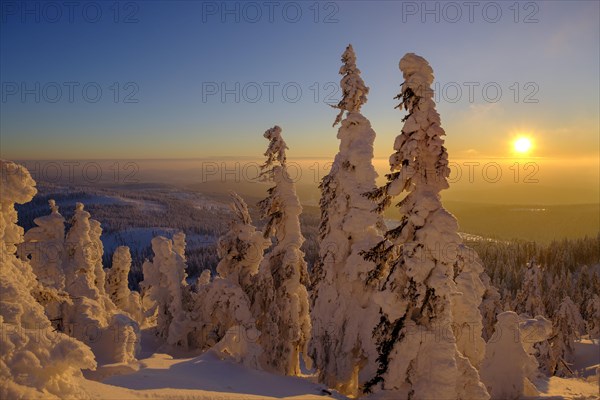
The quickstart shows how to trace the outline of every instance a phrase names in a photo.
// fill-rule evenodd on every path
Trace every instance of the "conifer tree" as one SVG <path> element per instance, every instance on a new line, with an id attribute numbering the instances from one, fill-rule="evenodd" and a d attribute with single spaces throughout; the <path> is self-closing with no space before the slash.
<path id="1" fill-rule="evenodd" d="M 261 333 L 259 340 L 263 351 L 261 363 L 265 369 L 296 376 L 299 372 L 299 358 L 302 353 L 306 365 L 312 365 L 307 355 L 307 347 L 311 331 L 308 296 L 306 287 L 309 283 L 307 267 L 301 247 L 304 241 L 300 228 L 299 218 L 302 208 L 296 192 L 294 183 L 287 174 L 286 165 L 286 152 L 287 146 L 281 136 L 281 127 L 275 126 L 265 132 L 264 137 L 270 142 L 265 155 L 268 159 L 261 167 L 261 178 L 272 181 L 275 185 L 268 190 L 268 196 L 259 203 L 261 215 L 266 222 L 263 234 L 265 238 L 273 238 L 274 244 L 261 263 L 259 269 L 258 284 L 261 290 L 252 301 L 253 310 L 257 320 L 257 326 Z"/>
<path id="2" fill-rule="evenodd" d="M 125 246 L 118 246 L 113 254 L 112 265 L 111 269 L 106 274 L 106 291 L 117 308 L 128 313 L 141 325 L 143 321 L 143 316 L 141 299 L 139 293 L 135 291 L 131 291 L 128 286 L 129 278 L 129 274 L 131 267 L 132 259 L 129 247 Z"/>
<path id="3" fill-rule="evenodd" d="M 566 376 L 572 375 L 573 372 L 571 366 L 574 361 L 575 349 L 574 344 L 575 340 L 579 339 L 584 329 L 584 323 L 578 308 L 567 295 L 562 301 L 553 320 L 553 337 L 549 340 L 553 357 L 553 361 L 557 362 L 554 368 L 553 375 Z"/>
<path id="4" fill-rule="evenodd" d="M 96 361 L 89 347 L 60 331 L 55 331 L 37 297 L 39 293 L 46 292 L 26 258 L 17 258 L 16 253 L 17 249 L 23 242 L 23 228 L 17 225 L 18 215 L 14 205 L 28 203 L 36 193 L 35 182 L 26 168 L 12 162 L 0 160 L 1 181 L 0 200 L 0 329 L 0 398 L 4 399 L 25 398 L 79 398 L 88 395 L 81 384 L 83 376 L 81 370 L 86 369 L 95 369 Z M 47 244 L 51 237 L 58 238 L 54 231 L 58 224 L 54 224 L 46 219 L 42 219 L 36 234 L 30 235 L 30 240 L 40 239 Z M 36 270 L 47 272 L 46 277 L 53 277 L 56 272 L 50 269 L 44 270 L 42 265 L 38 265 Z M 36 262 L 43 261 L 47 254 L 43 254 Z"/>
<path id="5" fill-rule="evenodd" d="M 405 79 L 398 97 L 401 107 L 408 111 L 402 131 L 396 139 L 390 161 L 391 171 L 384 186 L 370 193 L 368 197 L 379 202 L 376 210 L 381 212 L 391 204 L 392 198 L 406 192 L 404 197 L 397 205 L 402 216 L 398 227 L 385 232 L 385 239 L 364 254 L 367 260 L 375 262 L 377 266 L 369 276 L 366 283 L 376 282 L 381 288 L 374 298 L 381 307 L 380 321 L 374 332 L 379 352 L 377 373 L 364 386 L 364 391 L 387 391 L 398 398 L 485 399 L 488 395 L 474 366 L 482 359 L 484 342 L 481 338 L 481 316 L 478 309 L 485 289 L 479 276 L 483 269 L 477 259 L 473 259 L 459 237 L 456 219 L 441 206 L 440 190 L 448 188 L 449 167 L 439 115 L 436 111 L 430 86 L 433 82 L 433 70 L 423 57 L 410 53 L 401 58 L 400 67 Z M 462 330 L 464 323 L 470 323 L 469 329 L 473 331 L 473 348 L 467 355 L 466 343 L 458 341 L 456 335 L 449 327 L 457 324 Z M 441 341 L 424 340 L 423 337 L 433 337 L 440 328 L 449 330 Z M 435 374 L 430 373 L 435 365 Z"/>
<path id="6" fill-rule="evenodd" d="M 312 311 L 313 336 L 311 343 L 311 354 L 319 371 L 320 380 L 329 386 L 347 394 L 357 395 L 359 386 L 375 373 L 377 352 L 372 332 L 378 321 L 379 306 L 372 299 L 377 287 L 363 284 L 376 265 L 362 258 L 361 252 L 370 249 L 383 239 L 381 233 L 385 228 L 382 216 L 371 212 L 376 204 L 362 195 L 375 189 L 376 173 L 372 163 L 375 134 L 369 121 L 360 112 L 360 108 L 367 100 L 368 89 L 361 78 L 353 48 L 349 44 L 342 56 L 343 65 L 340 69 L 343 98 L 337 106 L 340 110 L 334 125 L 341 121 L 337 136 L 340 141 L 339 149 L 330 172 L 321 182 L 321 221 L 319 229 L 320 249 L 318 262 L 313 270 Z"/>

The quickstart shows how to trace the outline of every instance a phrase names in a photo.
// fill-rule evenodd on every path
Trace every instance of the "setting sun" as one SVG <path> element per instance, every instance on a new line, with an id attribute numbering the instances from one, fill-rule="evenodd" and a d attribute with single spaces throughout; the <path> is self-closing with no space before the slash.
<path id="1" fill-rule="evenodd" d="M 528 153 L 532 146 L 532 143 L 530 139 L 526 137 L 518 137 L 514 142 L 514 150 L 519 153 Z"/>

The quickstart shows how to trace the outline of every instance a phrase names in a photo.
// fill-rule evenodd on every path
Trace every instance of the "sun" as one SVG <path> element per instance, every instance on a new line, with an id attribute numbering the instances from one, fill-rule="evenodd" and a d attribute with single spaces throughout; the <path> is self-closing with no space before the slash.
<path id="1" fill-rule="evenodd" d="M 513 144 L 514 148 L 514 150 L 518 153 L 524 154 L 530 151 L 532 147 L 532 140 L 526 137 L 520 137 L 515 140 Z"/>

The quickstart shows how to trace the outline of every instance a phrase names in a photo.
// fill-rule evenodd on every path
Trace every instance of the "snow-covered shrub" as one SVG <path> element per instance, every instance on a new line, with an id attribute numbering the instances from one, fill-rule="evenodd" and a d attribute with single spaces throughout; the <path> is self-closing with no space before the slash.
<path id="1" fill-rule="evenodd" d="M 381 232 L 385 229 L 382 216 L 371 212 L 376 204 L 362 195 L 376 188 L 375 181 L 377 174 L 373 166 L 373 143 L 376 135 L 368 119 L 361 115 L 360 108 L 366 101 L 367 88 L 361 78 L 353 48 L 349 44 L 342 56 L 343 65 L 340 69 L 340 74 L 344 75 L 340 84 L 344 96 L 337 106 L 340 110 L 334 125 L 341 121 L 337 136 L 340 141 L 339 149 L 330 172 L 321 182 L 321 221 L 319 229 L 319 260 L 312 272 L 311 312 L 312 324 L 311 355 L 319 372 L 320 381 L 344 393 L 357 395 L 359 386 L 375 373 L 377 353 L 376 344 L 372 337 L 372 331 L 379 321 L 379 306 L 372 300 L 376 287 L 364 284 L 375 265 L 361 256 L 361 252 L 370 249 L 383 239 Z M 343 112 L 348 112 L 342 121 Z"/>
<path id="2" fill-rule="evenodd" d="M 44 312 L 43 306 L 36 301 L 31 292 L 45 292 L 27 260 L 16 258 L 16 248 L 23 240 L 23 229 L 17 225 L 17 213 L 13 205 L 29 202 L 36 193 L 35 183 L 26 169 L 12 162 L 0 161 L 0 166 L 2 174 L 0 196 L 0 382 L 0 398 L 6 399 L 25 398 L 54 398 L 58 399 L 86 397 L 86 392 L 81 388 L 77 378 L 82 378 L 81 369 L 93 369 L 97 366 L 90 348 L 60 332 L 56 332 Z M 44 260 L 44 255 L 35 262 Z M 55 271 L 49 270 L 49 276 Z"/>
<path id="3" fill-rule="evenodd" d="M 441 204 L 440 191 L 448 187 L 448 157 L 442 136 L 446 134 L 441 127 L 430 87 L 434 80 L 432 67 L 421 57 L 410 53 L 401 58 L 400 65 L 405 80 L 401 87 L 400 106 L 408 111 L 401 134 L 395 139 L 394 152 L 390 158 L 391 171 L 384 186 L 370 193 L 369 198 L 379 201 L 376 211 L 382 211 L 390 205 L 392 198 L 406 192 L 405 197 L 397 204 L 402 217 L 399 226 L 386 232 L 385 239 L 365 254 L 366 259 L 377 264 L 365 283 L 379 285 L 380 290 L 375 296 L 375 300 L 381 308 L 380 321 L 374 332 L 378 345 L 379 363 L 376 373 L 364 386 L 365 391 L 385 392 L 382 396 L 452 399 L 486 399 L 488 395 L 475 368 L 483 355 L 482 324 L 479 308 L 485 288 L 480 278 L 483 266 L 463 244 L 458 234 L 458 222 Z M 464 330 L 472 332 L 467 340 L 461 339 Z M 442 341 L 431 339 L 439 336 L 440 330 L 444 333 Z M 461 337 L 457 337 L 454 328 L 460 329 Z"/>

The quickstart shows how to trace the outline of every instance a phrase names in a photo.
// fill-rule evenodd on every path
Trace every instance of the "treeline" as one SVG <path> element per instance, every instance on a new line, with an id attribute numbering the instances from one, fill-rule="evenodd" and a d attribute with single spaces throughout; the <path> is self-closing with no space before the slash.
<path id="1" fill-rule="evenodd" d="M 82 201 L 93 218 L 101 222 L 104 235 L 122 232 L 135 228 L 171 229 L 184 232 L 186 236 L 201 235 L 216 239 L 226 232 L 233 217 L 231 211 L 225 207 L 202 207 L 192 201 L 190 196 L 177 196 L 166 190 L 152 190 L 147 192 L 130 191 L 126 192 L 102 189 L 46 186 L 41 185 L 40 192 L 30 203 L 18 206 L 19 224 L 27 230 L 34 226 L 33 219 L 48 214 L 48 199 L 55 199 L 59 205 L 70 204 L 60 208 L 68 222 L 73 214 L 74 202 Z M 557 240 L 547 244 L 517 240 L 505 241 L 489 240 L 482 238 L 466 240 L 465 244 L 474 249 L 481 259 L 493 285 L 498 288 L 504 302 L 521 290 L 527 265 L 532 262 L 540 266 L 545 278 L 542 283 L 543 296 L 570 296 L 584 314 L 585 304 L 582 289 L 594 284 L 600 273 L 600 235 L 593 237 Z M 187 248 L 187 273 L 190 281 L 195 280 L 203 270 L 210 269 L 214 276 L 219 259 L 215 243 L 190 244 Z M 301 216 L 302 233 L 306 239 L 302 248 L 310 272 L 318 259 L 319 249 L 318 237 L 319 210 L 315 207 L 306 206 Z M 120 239 L 116 234 L 118 245 L 130 246 L 132 261 L 129 283 L 130 289 L 139 290 L 139 282 L 143 280 L 142 265 L 145 260 L 153 257 L 150 243 L 131 242 L 132 239 Z M 249 208 L 253 220 L 258 229 L 262 229 L 265 223 L 259 219 L 257 208 L 251 204 Z M 103 266 L 111 268 L 113 253 L 107 249 L 103 256 Z M 115 197 L 115 203 L 94 202 L 96 196 Z M 550 299 L 545 299 L 549 311 L 553 310 Z M 559 288 L 553 288 L 554 282 L 563 282 Z"/>
<path id="2" fill-rule="evenodd" d="M 564 239 L 552 242 L 546 245 L 540 245 L 535 242 L 517 241 L 473 241 L 466 243 L 477 252 L 484 264 L 485 269 L 495 287 L 514 295 L 520 290 L 527 264 L 531 262 L 540 265 L 546 277 L 569 277 L 573 279 L 578 278 L 582 267 L 586 266 L 591 267 L 596 266 L 595 273 L 600 273 L 600 235 L 593 237 L 587 237 L 575 239 Z M 595 271 L 592 267 L 589 271 Z"/>

